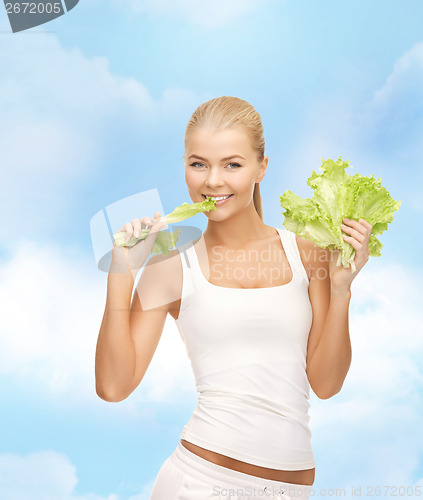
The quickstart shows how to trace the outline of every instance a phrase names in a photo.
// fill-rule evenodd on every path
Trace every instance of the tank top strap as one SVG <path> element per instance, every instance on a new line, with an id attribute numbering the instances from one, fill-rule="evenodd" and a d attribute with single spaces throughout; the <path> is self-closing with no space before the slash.
<path id="1" fill-rule="evenodd" d="M 192 240 L 177 248 L 180 256 L 182 268 L 182 300 L 196 291 L 202 286 L 201 274 L 201 270 L 193 244 L 193 240 Z"/>
<path id="2" fill-rule="evenodd" d="M 296 240 L 296 234 L 293 232 L 284 228 L 283 229 L 277 228 L 277 229 L 280 234 L 282 241 L 283 246 L 288 260 L 290 264 L 293 268 L 293 272 L 304 279 L 308 282 L 309 281 L 307 273 L 302 262 L 298 246 Z"/>

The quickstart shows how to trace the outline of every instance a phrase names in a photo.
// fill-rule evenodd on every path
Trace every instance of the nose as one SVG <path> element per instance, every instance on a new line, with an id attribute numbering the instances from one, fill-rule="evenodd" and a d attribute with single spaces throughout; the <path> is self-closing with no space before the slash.
<path id="1" fill-rule="evenodd" d="M 209 187 L 220 186 L 224 185 L 221 177 L 221 173 L 219 168 L 210 168 L 209 171 L 206 181 L 206 185 Z"/>

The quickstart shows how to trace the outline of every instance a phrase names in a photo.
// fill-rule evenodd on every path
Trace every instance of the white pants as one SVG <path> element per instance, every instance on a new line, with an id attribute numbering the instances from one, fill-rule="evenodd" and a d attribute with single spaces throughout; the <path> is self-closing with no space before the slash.
<path id="1" fill-rule="evenodd" d="M 262 500 L 309 500 L 311 485 L 302 485 L 265 479 L 237 471 L 215 464 L 196 455 L 186 448 L 179 442 L 174 452 L 165 460 L 158 473 L 151 493 L 150 500 L 251 500 L 258 498 Z"/>

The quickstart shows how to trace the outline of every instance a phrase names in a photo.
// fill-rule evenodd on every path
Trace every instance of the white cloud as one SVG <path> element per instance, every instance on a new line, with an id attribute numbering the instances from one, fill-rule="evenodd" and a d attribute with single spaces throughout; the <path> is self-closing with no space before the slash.
<path id="1" fill-rule="evenodd" d="M 419 42 L 401 56 L 395 63 L 392 71 L 382 86 L 374 92 L 372 98 L 364 107 L 362 114 L 358 118 L 357 128 L 365 127 L 362 132 L 361 143 L 370 148 L 375 145 L 379 148 L 384 145 L 388 150 L 390 155 L 394 155 L 394 161 L 402 161 L 404 170 L 410 165 L 406 162 L 416 162 L 421 157 L 423 150 L 421 139 L 423 128 L 423 42 Z"/>
<path id="2" fill-rule="evenodd" d="M 130 114 L 132 119 L 137 116 L 153 115 L 154 103 L 145 86 L 132 79 L 111 75 L 108 59 L 104 57 L 86 58 L 78 48 L 67 50 L 62 47 L 55 35 L 41 34 L 37 36 L 10 36 L 7 44 L 0 45 L 0 61 L 3 71 L 0 80 L 0 97 L 2 109 L 1 147 L 2 163 L 7 169 L 17 169 L 27 175 L 45 173 L 55 176 L 72 177 L 87 168 L 98 155 L 101 144 L 104 120 L 111 120 L 119 115 Z"/>
<path id="3" fill-rule="evenodd" d="M 408 206 L 416 213 L 422 213 L 423 209 L 419 179 L 423 180 L 420 162 L 423 152 L 423 144 L 421 140 L 423 129 L 423 41 L 414 45 L 397 60 L 381 86 L 369 94 L 368 99 L 363 102 L 353 96 L 349 97 L 342 91 L 326 100 L 316 100 L 305 110 L 304 125 L 298 140 L 285 156 L 287 168 L 281 171 L 280 178 L 283 185 L 299 185 L 297 190 L 302 189 L 302 196 L 312 196 L 312 190 L 304 187 L 304 180 L 309 177 L 312 169 L 318 172 L 322 157 L 336 159 L 340 156 L 349 161 L 353 168 L 347 169 L 347 173 L 351 175 L 358 173 L 365 175 L 375 174 L 376 179 L 380 175 L 384 181 L 384 172 L 388 170 L 398 179 L 398 185 L 393 185 L 391 195 L 397 199 L 406 196 Z M 412 174 L 413 182 L 401 182 L 408 179 L 404 172 Z"/>
<path id="4" fill-rule="evenodd" d="M 382 87 L 375 91 L 372 100 L 372 105 L 381 108 L 390 108 L 394 102 L 402 105 L 402 109 L 397 109 L 403 113 L 405 118 L 410 114 L 422 109 L 421 97 L 423 90 L 423 42 L 417 42 L 411 49 L 406 52 L 395 62 L 392 73 L 388 77 Z"/>
<path id="5" fill-rule="evenodd" d="M 1 494 L 2 499 L 26 500 L 119 500 L 117 495 L 111 494 L 106 497 L 91 493 L 79 495 L 73 492 L 78 482 L 76 468 L 63 453 L 49 450 L 24 454 L 23 455 L 8 453 L 0 454 L 0 472 Z"/>
<path id="6" fill-rule="evenodd" d="M 423 338 L 422 334 L 423 314 L 421 309 L 422 295 L 420 288 L 422 273 L 399 262 L 391 265 L 369 262 L 353 282 L 350 309 L 350 335 L 352 347 L 352 363 L 341 392 L 327 400 L 320 400 L 313 395 L 310 412 L 314 446 L 327 452 L 326 458 L 341 457 L 340 467 L 348 463 L 350 484 L 372 485 L 376 479 L 387 484 L 413 484 L 412 479 L 416 474 L 423 451 L 422 433 L 417 430 L 421 425 L 421 416 L 423 409 L 423 371 L 421 365 L 423 350 Z M 331 467 L 328 462 L 326 470 L 319 479 L 336 481 L 336 465 Z M 321 469 L 325 469 L 326 464 L 319 463 Z"/>
<path id="7" fill-rule="evenodd" d="M 180 15 L 186 18 L 189 22 L 200 25 L 204 28 L 216 28 L 245 14 L 253 11 L 259 8 L 265 8 L 270 4 L 281 0 L 233 0 L 229 1 L 223 0 L 206 1 L 202 0 L 113 0 L 116 6 L 120 8 L 125 5 L 133 11 L 139 13 L 149 13 L 155 17 L 159 17 L 165 15 Z"/>
<path id="8" fill-rule="evenodd" d="M 96 344 L 105 306 L 107 274 L 103 273 L 97 275 L 92 272 L 92 262 L 76 254 L 72 250 L 60 249 L 49 244 L 42 245 L 23 240 L 13 258 L 0 268 L 0 302 L 2 306 L 2 325 L 0 331 L 0 373 L 3 379 L 7 378 L 38 394 L 47 398 L 51 396 L 78 404 L 101 401 L 96 394 L 94 373 Z M 130 399 L 125 401 L 128 410 L 137 412 L 136 405 L 139 400 L 152 402 L 177 401 L 181 396 L 190 397 L 195 391 L 189 360 L 173 319 L 168 317 L 159 345 L 145 377 Z"/>
<path id="9" fill-rule="evenodd" d="M 423 384 L 421 360 L 423 350 L 421 296 L 419 285 L 422 275 L 400 263 L 383 265 L 370 261 L 353 283 L 350 311 L 350 332 L 353 349 L 353 361 L 341 393 L 328 400 L 320 400 L 312 394 L 310 414 L 314 448 L 324 450 L 326 463 L 318 457 L 317 488 L 321 481 L 334 479 L 333 457 L 343 448 L 343 460 L 351 469 L 346 476 L 360 478 L 361 484 L 371 484 L 375 477 L 407 482 L 415 474 L 423 449 L 422 434 L 414 431 L 421 423 Z M 0 269 L 0 302 L 2 306 L 2 327 L 0 333 L 0 373 L 3 379 L 27 391 L 37 393 L 38 400 L 47 399 L 77 407 L 104 403 L 95 395 L 94 378 L 94 359 L 97 337 L 103 313 L 106 288 L 106 275 L 101 274 L 101 279 L 91 273 L 92 264 L 70 250 L 54 248 L 50 245 L 39 246 L 27 241 L 20 245 L 14 258 Z M 161 340 L 144 379 L 131 397 L 118 405 L 109 405 L 110 411 L 125 411 L 129 416 L 154 418 L 154 403 L 195 400 L 195 384 L 185 349 L 173 319 L 168 317 Z M 140 498 L 148 498 L 149 484 Z M 72 482 L 66 482 L 68 489 L 72 487 Z"/>
<path id="10" fill-rule="evenodd" d="M 0 213 L 9 215 L 2 220 L 3 230 L 0 234 L 0 246 L 10 248 L 12 244 L 8 234 L 16 228 L 21 227 L 35 235 L 58 227 L 61 221 L 67 219 L 72 210 L 73 193 L 81 179 L 92 176 L 98 181 L 98 173 L 108 161 L 119 133 L 119 143 L 124 149 L 126 140 L 136 133 L 148 139 L 156 128 L 168 124 L 198 104 L 198 97 L 188 90 L 168 87 L 159 99 L 153 99 L 147 87 L 133 78 L 124 77 L 111 73 L 107 57 L 87 58 L 78 48 L 64 49 L 55 35 L 41 32 L 7 36 L 7 44 L 0 44 L 0 108 L 2 112 L 0 127 L 0 167 L 1 171 L 0 196 Z"/>
<path id="11" fill-rule="evenodd" d="M 96 344 L 104 309 L 106 294 L 106 274 L 93 274 L 91 259 L 87 260 L 73 251 L 54 247 L 50 244 L 41 245 L 23 241 L 13 258 L 0 268 L 0 298 L 2 321 L 0 332 L 0 376 L 4 384 L 22 393 L 37 394 L 38 402 L 48 401 L 50 406 L 69 407 L 72 412 L 80 408 L 93 411 L 106 404 L 108 413 L 119 413 L 120 420 L 124 415 L 146 425 L 156 417 L 155 403 L 180 403 L 195 399 L 195 386 L 188 358 L 173 319 L 168 317 L 158 347 L 144 379 L 131 396 L 119 404 L 105 403 L 96 395 L 94 373 Z M 0 454 L 0 479 L 2 498 L 41 500 L 106 500 L 94 494 L 78 496 L 73 492 L 78 481 L 75 468 L 64 455 L 51 451 L 28 453 L 24 457 L 14 454 Z M 128 500 L 148 500 L 155 477 L 145 483 L 140 493 Z M 118 496 L 110 494 L 107 500 L 118 500 Z"/>
<path id="12" fill-rule="evenodd" d="M 313 190 L 306 185 L 306 181 L 313 170 L 321 174 L 319 168 L 322 164 L 322 157 L 326 160 L 330 158 L 336 160 L 341 156 L 344 161 L 349 160 L 352 167 L 346 170 L 349 175 L 353 175 L 357 172 L 364 174 L 361 168 L 357 168 L 356 162 L 357 152 L 354 148 L 354 138 L 356 134 L 356 127 L 355 114 L 357 110 L 353 108 L 353 104 L 343 96 L 339 98 L 331 97 L 330 101 L 325 101 L 318 99 L 312 102 L 304 112 L 305 116 L 303 120 L 302 128 L 299 132 L 297 140 L 284 153 L 284 168 L 278 172 L 279 180 L 274 181 L 277 186 L 285 186 L 300 196 L 312 198 Z M 286 143 L 285 138 L 281 137 L 282 144 Z"/>
<path id="13" fill-rule="evenodd" d="M 156 477 L 153 477 L 150 481 L 143 485 L 142 490 L 139 494 L 130 497 L 129 500 L 149 500 L 151 495 L 151 493 Z"/>
<path id="14" fill-rule="evenodd" d="M 150 116 L 158 109 L 173 114 L 168 105 L 176 100 L 170 96 L 174 91 L 188 103 L 195 98 L 188 92 L 169 89 L 156 104 L 141 83 L 112 75 L 104 58 L 87 60 L 78 50 L 67 51 L 60 47 L 54 36 L 31 37 L 33 51 L 27 51 L 22 41 L 9 46 L 9 52 L 0 46 L 0 62 L 4 70 L 0 79 L 0 105 L 6 110 L 7 124 L 0 125 L 0 162 L 2 166 L 1 213 L 11 212 L 10 228 L 36 227 L 37 221 L 51 215 L 52 205 L 58 213 L 66 195 L 65 184 L 92 166 L 90 160 L 98 157 L 104 136 L 100 124 L 123 109 L 135 120 Z M 350 330 L 353 348 L 353 361 L 342 392 L 334 398 L 323 401 L 313 398 L 311 412 L 314 444 L 334 452 L 340 445 L 345 451 L 342 458 L 349 464 L 357 463 L 359 470 L 347 473 L 370 483 L 374 477 L 407 481 L 413 476 L 422 453 L 421 433 L 413 432 L 421 423 L 422 391 L 421 353 L 422 349 L 421 277 L 414 269 L 399 264 L 380 267 L 367 265 L 354 283 L 350 319 Z M 97 398 L 94 391 L 94 351 L 104 307 L 106 281 L 91 274 L 92 263 L 66 249 L 32 243 L 24 238 L 10 261 L 0 269 L 0 302 L 2 306 L 2 328 L 0 334 L 0 374 L 44 397 L 54 396 L 77 402 Z M 412 116 L 412 99 L 407 99 L 408 88 L 420 96 L 422 44 L 418 44 L 399 61 L 364 113 L 333 105 L 332 114 L 325 114 L 326 127 L 315 128 L 320 135 L 308 136 L 317 151 L 325 144 L 333 151 L 366 136 L 368 130 L 377 130 L 378 119 L 387 122 L 391 116 L 401 117 L 395 123 L 419 130 L 422 115 Z M 136 412 L 137 400 L 173 401 L 194 391 L 189 363 L 173 319 L 169 318 L 156 353 L 144 379 L 126 406 Z M 57 190 L 38 180 L 45 173 L 55 179 Z M 72 491 L 74 480 L 68 469 L 64 483 L 68 491 Z M 305 147 L 297 149 L 311 159 L 316 158 L 313 148 Z M 20 185 L 9 167 L 13 164 L 22 174 Z M 421 144 L 417 141 L 406 149 L 414 155 Z M 47 195 L 51 200 L 43 209 L 38 200 Z M 20 64 L 12 69 L 12 60 L 20 54 Z M 42 110 L 45 103 L 53 104 L 52 110 Z M 50 148 L 46 136 L 55 138 Z M 36 96 L 50 95 L 46 101 Z M 30 62 L 37 55 L 39 64 Z M 315 125 L 322 123 L 320 113 Z M 305 171 L 313 164 L 307 161 Z"/>
<path id="15" fill-rule="evenodd" d="M 80 177 L 99 168 L 108 138 L 107 130 L 119 117 L 127 115 L 133 121 L 140 117 L 152 114 L 153 102 L 145 87 L 138 82 L 113 76 L 110 72 L 107 58 L 87 59 L 79 49 L 65 50 L 59 43 L 55 35 L 29 33 L 25 35 L 12 35 L 7 37 L 7 44 L 0 44 L 0 64 L 2 71 L 0 78 L 0 107 L 3 111 L 0 126 L 0 163 L 3 181 L 0 185 L 0 213 L 8 215 L 0 235 L 0 245 L 10 247 L 10 239 L 5 236 L 12 228 L 23 227 L 35 234 L 55 226 L 55 222 L 63 218 L 70 204 L 72 187 Z"/>
<path id="16" fill-rule="evenodd" d="M 143 485 L 140 493 L 124 499 L 119 495 L 111 493 L 107 497 L 92 493 L 78 494 L 74 491 L 78 483 L 77 468 L 70 461 L 66 454 L 51 450 L 43 450 L 22 455 L 15 453 L 6 453 L 0 454 L 0 473 L 1 499 L 26 500 L 144 500 L 149 500 L 155 477 Z"/>
<path id="17" fill-rule="evenodd" d="M 423 449 L 423 439 L 411 431 L 418 426 L 422 409 L 423 380 L 420 361 L 423 350 L 420 274 L 400 263 L 380 265 L 371 261 L 354 281 L 350 313 L 350 332 L 353 349 L 353 361 L 341 393 L 328 400 L 320 400 L 313 395 L 310 412 L 314 446 L 327 451 L 329 457 L 336 452 L 335 435 L 340 446 L 354 448 L 355 443 L 360 442 L 360 451 L 354 451 L 345 459 L 352 463 L 356 452 L 359 456 L 361 470 L 367 471 L 370 478 L 396 468 L 398 476 L 411 474 Z M 106 275 L 102 273 L 100 279 L 89 272 L 93 265 L 71 251 L 24 242 L 18 249 L 14 258 L 0 269 L 0 302 L 2 306 L 2 328 L 0 334 L 0 372 L 3 378 L 43 397 L 68 402 L 73 406 L 102 403 L 95 394 L 94 377 L 95 347 L 103 313 L 106 290 Z M 143 381 L 130 398 L 121 403 L 130 414 L 154 416 L 153 404 L 145 411 L 145 403 L 186 401 L 195 399 L 195 384 L 189 360 L 173 319 L 168 317 L 161 340 Z M 400 459 L 403 446 L 407 446 L 407 461 Z M 386 446 L 390 447 L 391 453 L 386 453 Z M 117 406 L 109 405 L 112 412 Z"/>

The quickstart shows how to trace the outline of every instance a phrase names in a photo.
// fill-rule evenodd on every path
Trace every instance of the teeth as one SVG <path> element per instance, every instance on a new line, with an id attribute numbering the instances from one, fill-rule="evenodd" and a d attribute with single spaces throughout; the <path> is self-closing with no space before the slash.
<path id="1" fill-rule="evenodd" d="M 209 197 L 213 200 L 218 201 L 229 198 L 232 195 L 227 195 L 229 196 L 219 197 Z"/>

